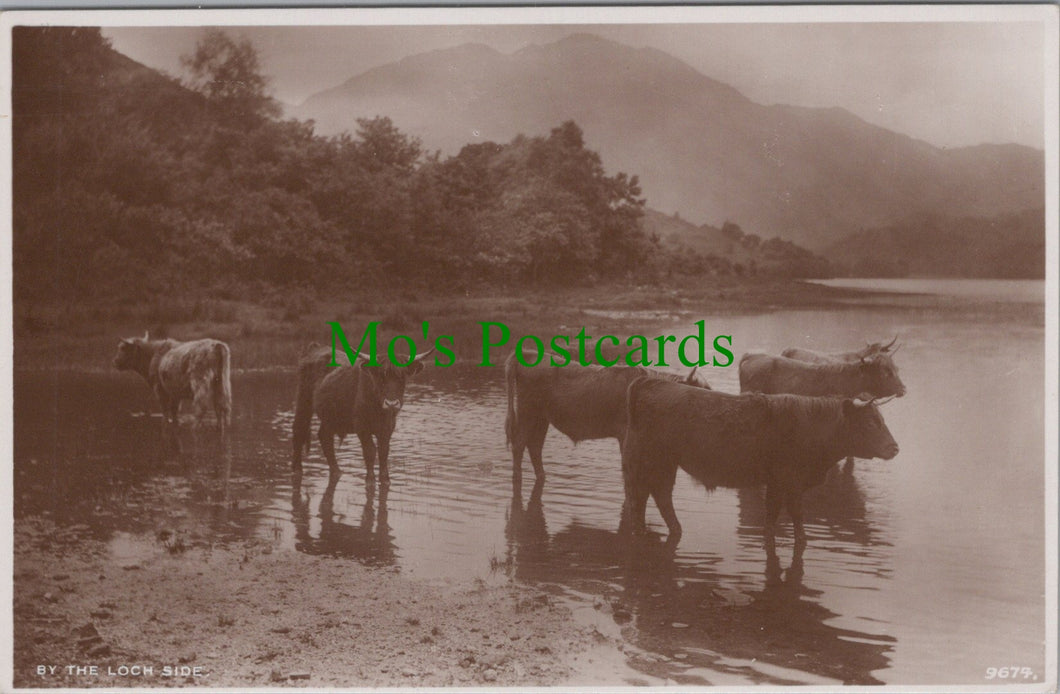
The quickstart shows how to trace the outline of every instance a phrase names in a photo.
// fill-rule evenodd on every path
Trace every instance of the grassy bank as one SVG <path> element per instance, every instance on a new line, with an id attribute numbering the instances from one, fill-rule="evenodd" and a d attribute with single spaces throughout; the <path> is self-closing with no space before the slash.
<path id="1" fill-rule="evenodd" d="M 512 342 L 496 353 L 506 353 L 520 335 L 576 334 L 584 326 L 590 335 L 643 333 L 649 335 L 675 323 L 727 315 L 799 307 L 830 305 L 850 295 L 849 291 L 786 280 L 724 278 L 670 286 L 605 286 L 574 288 L 494 291 L 488 290 L 451 294 L 407 290 L 386 292 L 366 290 L 344 296 L 318 297 L 305 293 L 276 293 L 253 301 L 174 296 L 119 303 L 87 302 L 74 299 L 64 304 L 16 301 L 14 308 L 15 369 L 66 368 L 88 370 L 108 370 L 119 337 L 139 336 L 149 329 L 151 336 L 190 339 L 208 336 L 227 341 L 232 348 L 234 369 L 292 367 L 307 342 L 330 343 L 329 321 L 339 321 L 354 346 L 369 321 L 380 321 L 381 345 L 395 334 L 407 334 L 423 346 L 423 321 L 429 321 L 429 339 L 451 334 L 458 361 L 481 359 L 482 321 L 499 321 L 511 328 Z"/>

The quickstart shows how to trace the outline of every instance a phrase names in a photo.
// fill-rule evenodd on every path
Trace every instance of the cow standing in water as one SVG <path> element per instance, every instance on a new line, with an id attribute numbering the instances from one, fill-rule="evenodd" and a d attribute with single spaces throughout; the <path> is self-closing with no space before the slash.
<path id="1" fill-rule="evenodd" d="M 878 354 L 886 354 L 891 356 L 898 351 L 898 347 L 892 348 L 897 339 L 897 335 L 887 346 L 880 343 L 872 343 L 859 350 L 850 352 L 821 352 L 799 348 L 788 348 L 782 351 L 781 356 L 810 363 L 822 364 L 835 363 L 855 363 L 872 357 Z"/>
<path id="2" fill-rule="evenodd" d="M 136 371 L 147 381 L 158 399 L 165 418 L 173 425 L 177 425 L 180 401 L 188 400 L 193 402 L 197 422 L 201 423 L 203 416 L 212 408 L 222 435 L 230 424 L 232 404 L 230 376 L 230 350 L 225 343 L 212 339 L 203 339 L 185 342 L 170 339 L 151 340 L 146 332 L 143 338 L 121 339 L 113 363 L 117 369 Z"/>
<path id="3" fill-rule="evenodd" d="M 644 532 L 646 501 L 651 495 L 670 531 L 669 541 L 675 542 L 683 532 L 674 510 L 672 492 L 679 466 L 710 491 L 717 487 L 743 488 L 766 485 L 765 545 L 770 560 L 775 560 L 775 530 L 781 509 L 786 506 L 794 524 L 796 556 L 800 558 L 806 542 L 801 505 L 802 492 L 823 482 L 828 469 L 845 456 L 894 459 L 899 449 L 875 404 L 846 398 L 750 394 L 735 395 L 703 390 L 654 379 L 638 379 L 630 385 L 627 397 L 628 425 L 622 456 L 626 501 L 625 510 L 634 532 Z"/>
<path id="4" fill-rule="evenodd" d="M 542 449 L 550 424 L 575 442 L 592 439 L 617 438 L 621 446 L 625 434 L 626 420 L 625 400 L 627 388 L 633 380 L 643 377 L 682 382 L 702 388 L 711 389 L 705 379 L 698 375 L 695 367 L 686 378 L 640 367 L 616 366 L 612 367 L 588 366 L 553 367 L 549 366 L 526 367 L 519 364 L 514 351 L 505 362 L 507 413 L 505 425 L 506 440 L 512 451 L 513 471 L 513 486 L 521 486 L 523 453 L 528 449 L 537 480 L 542 482 L 545 477 L 542 458 Z"/>
<path id="5" fill-rule="evenodd" d="M 890 356 L 883 354 L 863 358 L 856 362 L 841 362 L 817 364 L 763 353 L 747 353 L 741 359 L 739 365 L 740 392 L 756 392 L 766 394 L 792 394 L 812 396 L 831 396 L 856 397 L 866 394 L 873 397 L 904 396 L 906 389 Z"/>
<path id="6" fill-rule="evenodd" d="M 407 377 L 417 375 L 424 367 L 422 360 L 432 353 L 432 349 L 417 357 L 406 367 L 396 366 L 388 361 L 377 367 L 368 366 L 369 356 L 357 353 L 360 363 L 348 366 L 326 367 L 329 371 L 313 387 L 311 398 L 304 397 L 304 389 L 312 382 L 317 371 L 316 354 L 312 352 L 303 359 L 300 369 L 299 394 L 296 398 L 292 464 L 296 472 L 301 469 L 301 458 L 308 443 L 312 414 L 316 414 L 320 422 L 318 438 L 332 474 L 340 473 L 335 453 L 334 438 L 354 433 L 360 440 L 366 468 L 367 481 L 374 482 L 377 453 L 381 483 L 389 484 L 388 460 L 390 441 L 403 402 Z"/>
<path id="7" fill-rule="evenodd" d="M 902 397 L 906 391 L 897 374 L 897 367 L 893 365 L 893 355 L 897 352 L 899 347 L 894 347 L 898 335 L 888 344 L 872 343 L 858 351 L 846 352 L 820 352 L 798 348 L 787 348 L 782 353 L 783 357 L 811 364 L 824 365 L 849 364 L 865 364 L 871 367 L 874 361 L 879 363 L 883 369 L 893 368 L 893 376 L 897 383 L 893 388 L 895 396 Z M 875 389 L 866 391 L 870 395 L 885 397 L 892 394 L 886 387 L 881 387 L 881 381 L 877 381 Z M 809 395 L 822 393 L 813 393 L 802 390 L 773 391 L 762 390 L 757 384 L 751 388 L 763 392 L 789 392 Z M 847 474 L 853 474 L 854 460 L 848 456 L 843 471 Z M 852 391 L 852 387 L 842 392 L 835 392 L 830 394 L 852 396 L 861 394 Z"/>

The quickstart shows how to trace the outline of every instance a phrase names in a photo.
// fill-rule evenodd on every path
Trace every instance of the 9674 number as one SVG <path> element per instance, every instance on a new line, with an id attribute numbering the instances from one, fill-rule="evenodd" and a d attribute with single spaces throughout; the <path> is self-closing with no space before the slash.
<path id="1" fill-rule="evenodd" d="M 985 678 L 989 680 L 996 679 L 1009 679 L 1036 680 L 1039 678 L 1032 668 L 1024 666 L 1005 666 L 1003 667 L 987 667 L 985 674 Z"/>

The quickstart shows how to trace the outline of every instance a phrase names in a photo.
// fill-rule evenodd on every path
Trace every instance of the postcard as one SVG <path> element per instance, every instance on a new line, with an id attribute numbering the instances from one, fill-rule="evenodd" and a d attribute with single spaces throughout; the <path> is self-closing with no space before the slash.
<path id="1" fill-rule="evenodd" d="M 5 12 L 2 24 L 5 163 L 5 296 L 9 309 L 3 483 L 7 496 L 3 680 L 5 691 L 194 688 L 201 691 L 552 688 L 1054 692 L 1057 685 L 1057 7 L 1044 5 L 896 6 L 541 7 L 267 10 Z"/>

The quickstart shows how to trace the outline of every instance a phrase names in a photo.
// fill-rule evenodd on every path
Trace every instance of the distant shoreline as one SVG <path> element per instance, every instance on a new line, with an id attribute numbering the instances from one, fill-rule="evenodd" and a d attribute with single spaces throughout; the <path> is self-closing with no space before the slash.
<path id="1" fill-rule="evenodd" d="M 171 296 L 148 299 L 126 304 L 78 299 L 67 303 L 14 301 L 14 370 L 57 370 L 108 371 L 119 338 L 144 335 L 190 339 L 209 336 L 226 341 L 232 346 L 234 371 L 294 368 L 304 347 L 312 341 L 326 345 L 330 339 L 328 321 L 342 320 L 343 325 L 356 326 L 381 320 L 380 336 L 386 339 L 397 334 L 420 335 L 422 321 L 430 320 L 432 333 L 454 335 L 458 362 L 469 362 L 482 356 L 473 349 L 480 343 L 481 321 L 505 320 L 514 334 L 574 334 L 583 326 L 594 335 L 659 334 L 676 323 L 795 309 L 858 309 L 864 299 L 910 298 L 911 294 L 884 290 L 835 287 L 808 280 L 709 277 L 677 284 L 632 286 L 611 284 L 576 288 L 479 288 L 461 293 L 441 294 L 426 290 L 359 290 L 342 297 L 276 293 L 258 300 Z"/>

